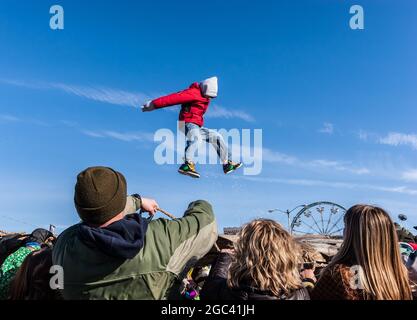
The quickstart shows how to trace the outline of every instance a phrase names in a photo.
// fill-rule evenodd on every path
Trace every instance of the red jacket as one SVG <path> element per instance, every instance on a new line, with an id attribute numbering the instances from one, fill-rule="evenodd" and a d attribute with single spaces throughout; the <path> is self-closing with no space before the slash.
<path id="1" fill-rule="evenodd" d="M 179 120 L 188 123 L 193 123 L 201 127 L 204 125 L 204 121 L 203 117 L 207 110 L 210 102 L 210 99 L 202 95 L 199 83 L 193 83 L 189 88 L 183 91 L 165 96 L 159 98 L 152 101 L 155 108 L 162 108 L 177 105 L 182 105 Z"/>

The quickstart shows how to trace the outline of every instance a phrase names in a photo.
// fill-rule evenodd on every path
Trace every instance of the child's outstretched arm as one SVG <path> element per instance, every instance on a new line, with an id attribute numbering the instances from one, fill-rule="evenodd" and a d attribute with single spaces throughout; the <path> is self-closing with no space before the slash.
<path id="1" fill-rule="evenodd" d="M 179 105 L 192 102 L 196 100 L 195 94 L 192 89 L 187 89 L 182 91 L 165 96 L 161 97 L 149 102 L 148 103 L 144 105 L 143 111 L 153 111 L 151 110 L 177 105 Z"/>

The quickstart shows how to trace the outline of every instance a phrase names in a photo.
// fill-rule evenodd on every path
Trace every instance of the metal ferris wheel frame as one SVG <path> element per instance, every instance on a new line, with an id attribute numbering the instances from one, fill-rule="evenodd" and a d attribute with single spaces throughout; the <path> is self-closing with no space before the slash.
<path id="1" fill-rule="evenodd" d="M 301 217 L 307 212 L 311 209 L 315 207 L 319 207 L 325 205 L 330 206 L 333 208 L 337 208 L 343 211 L 344 213 L 339 218 L 332 226 L 332 228 L 342 221 L 340 220 L 343 219 L 344 215 L 345 214 L 347 210 L 342 206 L 336 203 L 328 201 L 319 201 L 303 207 L 294 217 L 291 223 L 290 229 L 291 233 L 296 232 L 298 231 L 294 230 L 294 229 L 299 221 L 301 221 L 302 223 Z M 326 229 L 323 228 L 322 231 L 319 226 L 318 228 L 319 230 L 319 234 L 325 236 L 331 236 L 332 233 L 329 234 L 328 229 L 330 222 L 331 218 L 330 216 Z M 338 230 L 336 231 L 340 231 L 342 230 Z M 322 222 L 323 224 L 323 219 Z M 330 231 L 332 230 L 331 228 Z"/>

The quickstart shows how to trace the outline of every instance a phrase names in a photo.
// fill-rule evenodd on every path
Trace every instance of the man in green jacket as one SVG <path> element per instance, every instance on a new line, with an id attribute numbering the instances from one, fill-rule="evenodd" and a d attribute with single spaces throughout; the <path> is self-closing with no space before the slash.
<path id="1" fill-rule="evenodd" d="M 122 174 L 109 168 L 95 167 L 89 168 L 78 175 L 75 191 L 75 205 L 82 222 L 67 229 L 59 237 L 53 251 L 53 263 L 62 267 L 64 272 L 64 288 L 62 292 L 65 299 L 168 299 L 176 296 L 176 289 L 181 275 L 192 262 L 201 258 L 211 249 L 217 238 L 217 227 L 211 205 L 205 201 L 197 201 L 190 204 L 183 218 L 173 220 L 159 219 L 150 222 L 134 212 L 141 210 L 153 216 L 159 207 L 154 200 L 142 198 L 138 195 L 128 197 L 126 182 Z"/>

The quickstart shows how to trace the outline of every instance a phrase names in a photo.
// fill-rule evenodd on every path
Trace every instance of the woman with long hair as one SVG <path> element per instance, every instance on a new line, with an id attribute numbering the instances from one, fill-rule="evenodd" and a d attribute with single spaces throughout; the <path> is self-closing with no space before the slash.
<path id="1" fill-rule="evenodd" d="M 52 252 L 51 248 L 45 248 L 38 251 L 35 251 L 28 255 L 19 269 L 11 284 L 9 300 L 55 300 L 60 298 L 59 294 L 56 290 L 52 290 L 50 286 L 50 280 L 51 278 L 50 269 L 52 265 Z"/>
<path id="2" fill-rule="evenodd" d="M 378 207 L 367 205 L 356 205 L 348 210 L 344 218 L 345 226 L 343 243 L 338 253 L 324 270 L 311 294 L 311 299 L 324 300 L 411 300 L 412 296 L 407 270 L 401 258 L 398 239 L 394 224 L 387 212 Z"/>
<path id="3" fill-rule="evenodd" d="M 217 259 L 203 288 L 201 295 L 202 299 L 213 300 L 302 300 L 309 299 L 308 291 L 303 286 L 299 270 L 301 259 L 301 254 L 299 246 L 292 237 L 281 225 L 273 220 L 255 220 L 244 226 L 240 233 L 233 252 L 222 252 Z"/>

